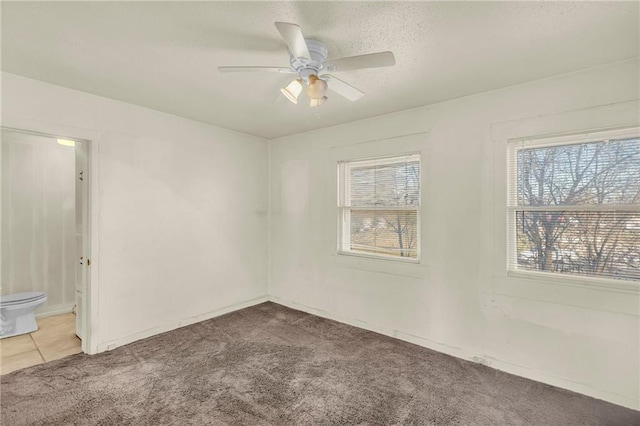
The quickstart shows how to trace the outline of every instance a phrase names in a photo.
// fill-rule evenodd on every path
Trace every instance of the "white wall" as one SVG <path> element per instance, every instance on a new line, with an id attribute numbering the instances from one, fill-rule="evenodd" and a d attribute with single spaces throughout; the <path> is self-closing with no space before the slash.
<path id="1" fill-rule="evenodd" d="M 505 185 L 500 156 L 506 136 L 559 131 L 638 120 L 637 104 L 625 104 L 638 99 L 638 61 L 631 61 L 272 141 L 269 150 L 263 140 L 130 105 L 7 74 L 2 74 L 2 125 L 93 140 L 94 229 L 99 237 L 92 242 L 98 260 L 91 268 L 94 312 L 100 320 L 92 322 L 93 351 L 160 332 L 233 308 L 264 299 L 269 268 L 269 296 L 276 301 L 519 374 L 632 407 L 638 408 L 639 351 L 638 292 L 624 287 L 615 291 L 584 285 L 571 285 L 506 277 L 500 252 L 504 218 L 501 194 Z M 402 264 L 336 256 L 335 159 L 412 149 L 417 145 L 423 154 L 422 264 Z M 267 194 L 271 205 L 267 223 Z"/>
<path id="2" fill-rule="evenodd" d="M 633 60 L 581 72 L 275 140 L 270 143 L 270 262 L 269 293 L 273 300 L 323 316 L 330 317 L 518 374 L 635 408 L 639 408 L 639 286 L 597 287 L 584 282 L 568 283 L 507 277 L 505 256 L 505 161 L 506 138 L 582 130 L 639 122 L 638 60 Z M 418 265 L 365 259 L 336 255 L 336 160 L 406 152 L 417 150 L 423 153 L 422 262 Z"/>
<path id="3" fill-rule="evenodd" d="M 267 194 L 268 146 L 265 140 L 119 102 L 9 74 L 2 73 L 2 126 L 12 127 L 92 140 L 93 242 L 93 262 L 91 267 L 92 304 L 91 353 L 164 331 L 264 299 L 266 295 L 267 256 Z"/>
<path id="4" fill-rule="evenodd" d="M 37 314 L 42 315 L 71 311 L 75 303 L 75 262 L 76 258 L 75 233 L 75 148 L 61 145 L 52 138 L 2 130 L 2 137 L 2 249 L 2 276 L 1 295 L 32 291 L 44 291 L 47 295 L 47 301 L 37 309 Z"/>

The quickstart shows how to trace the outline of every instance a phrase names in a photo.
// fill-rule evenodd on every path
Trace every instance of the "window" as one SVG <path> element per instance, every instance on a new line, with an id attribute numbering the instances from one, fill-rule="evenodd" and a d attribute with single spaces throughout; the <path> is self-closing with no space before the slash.
<path id="1" fill-rule="evenodd" d="M 394 259 L 419 259 L 420 158 L 419 153 L 399 156 L 353 161 L 338 162 L 338 177 L 339 243 L 338 252 L 345 254 L 369 255 Z"/>
<path id="2" fill-rule="evenodd" d="M 509 153 L 509 207 L 509 269 L 513 271 L 538 271 L 544 273 L 584 276 L 626 280 L 640 280 L 640 132 L 621 131 L 561 138 L 511 143 Z"/>

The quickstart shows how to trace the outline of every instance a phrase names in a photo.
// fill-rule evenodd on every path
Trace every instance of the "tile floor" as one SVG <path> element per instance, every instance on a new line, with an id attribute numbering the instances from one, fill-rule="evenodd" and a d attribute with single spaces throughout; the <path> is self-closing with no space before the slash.
<path id="1" fill-rule="evenodd" d="M 7 338 L 0 340 L 0 374 L 6 374 L 15 370 L 50 361 L 81 352 L 81 341 L 75 334 L 75 313 L 58 315 L 37 319 L 39 329 L 32 333 Z"/>

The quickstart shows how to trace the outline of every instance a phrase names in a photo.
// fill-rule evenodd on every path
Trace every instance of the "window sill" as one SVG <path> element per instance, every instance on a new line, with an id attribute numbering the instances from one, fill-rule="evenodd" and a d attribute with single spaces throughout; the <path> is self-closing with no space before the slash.
<path id="1" fill-rule="evenodd" d="M 603 278 L 578 276 L 572 276 L 544 272 L 508 270 L 506 275 L 511 278 L 526 279 L 528 280 L 543 281 L 550 284 L 593 289 L 631 293 L 640 293 L 640 282 L 627 280 L 619 280 Z"/>
<path id="2" fill-rule="evenodd" d="M 416 278 L 423 278 L 426 274 L 426 267 L 421 260 L 407 258 L 403 259 L 348 252 L 334 252 L 333 257 L 337 265 L 342 267 L 361 270 L 370 272 L 379 273 Z"/>
<path id="3" fill-rule="evenodd" d="M 338 251 L 336 255 L 343 256 L 350 256 L 377 260 L 395 262 L 420 264 L 420 258 L 413 258 L 393 256 L 377 255 L 370 255 L 362 253 L 342 251 Z"/>

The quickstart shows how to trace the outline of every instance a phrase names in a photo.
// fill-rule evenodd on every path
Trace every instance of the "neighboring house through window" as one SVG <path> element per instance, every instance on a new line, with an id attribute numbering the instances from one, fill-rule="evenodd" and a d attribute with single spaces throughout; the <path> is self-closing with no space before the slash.
<path id="1" fill-rule="evenodd" d="M 512 271 L 536 271 L 549 274 L 559 274 L 627 280 L 640 280 L 640 131 L 634 130 L 594 133 L 586 135 L 513 142 L 509 144 L 509 166 L 508 213 L 509 233 L 508 268 Z"/>
<path id="2" fill-rule="evenodd" d="M 420 253 L 419 209 L 420 205 L 420 154 L 408 154 L 399 156 L 338 162 L 338 196 L 339 226 L 338 251 L 342 254 L 357 254 L 395 259 L 418 260 Z"/>

